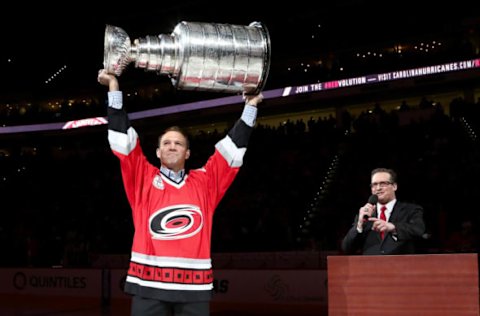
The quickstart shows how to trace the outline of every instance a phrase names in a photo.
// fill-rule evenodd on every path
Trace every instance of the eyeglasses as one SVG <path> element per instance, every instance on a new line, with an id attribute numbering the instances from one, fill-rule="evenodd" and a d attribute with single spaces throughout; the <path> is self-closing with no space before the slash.
<path id="1" fill-rule="evenodd" d="M 382 188 L 384 188 L 388 186 L 389 185 L 393 184 L 392 182 L 386 181 L 382 181 L 380 182 L 375 182 L 370 184 L 370 187 L 373 188 L 379 186 Z"/>

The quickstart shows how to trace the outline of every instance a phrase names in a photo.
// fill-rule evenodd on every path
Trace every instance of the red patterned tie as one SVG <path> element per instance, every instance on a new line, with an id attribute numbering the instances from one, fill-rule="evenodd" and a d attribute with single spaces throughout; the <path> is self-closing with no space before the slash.
<path id="1" fill-rule="evenodd" d="M 386 221 L 386 217 L 385 212 L 387 209 L 388 208 L 384 205 L 383 204 L 381 208 L 380 219 Z M 384 234 L 385 234 L 384 232 L 380 232 L 380 236 L 383 241 L 384 238 Z"/>

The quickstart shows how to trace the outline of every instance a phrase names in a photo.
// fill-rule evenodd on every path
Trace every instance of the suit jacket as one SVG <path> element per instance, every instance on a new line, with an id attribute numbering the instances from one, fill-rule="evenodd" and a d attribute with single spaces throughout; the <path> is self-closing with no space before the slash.
<path id="1" fill-rule="evenodd" d="M 419 205 L 401 202 L 397 200 L 392 211 L 389 221 L 395 225 L 397 234 L 387 233 L 382 241 L 380 233 L 372 230 L 373 223 L 368 221 L 364 224 L 362 233 L 357 232 L 357 227 L 358 213 L 356 216 L 353 225 L 344 238 L 342 242 L 342 249 L 345 254 L 355 254 L 360 252 L 364 255 L 386 255 L 411 254 L 415 254 L 415 242 L 420 239 L 425 231 L 425 225 L 423 217 L 423 208 Z M 376 213 L 371 216 L 377 217 Z"/>

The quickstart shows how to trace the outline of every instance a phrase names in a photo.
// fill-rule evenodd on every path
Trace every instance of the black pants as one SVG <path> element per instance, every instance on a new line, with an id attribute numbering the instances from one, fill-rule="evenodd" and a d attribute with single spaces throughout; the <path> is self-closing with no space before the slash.
<path id="1" fill-rule="evenodd" d="M 131 316 L 209 316 L 209 302 L 194 302 L 188 303 L 167 302 L 135 296 L 132 299 Z"/>

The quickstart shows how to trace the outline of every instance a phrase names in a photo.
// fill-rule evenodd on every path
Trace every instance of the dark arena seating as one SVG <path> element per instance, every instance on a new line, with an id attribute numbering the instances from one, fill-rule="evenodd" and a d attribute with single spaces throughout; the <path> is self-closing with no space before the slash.
<path id="1" fill-rule="evenodd" d="M 468 204 L 477 192 L 478 184 L 473 180 L 478 168 L 478 104 L 466 100 L 463 91 L 432 90 L 427 94 L 420 94 L 416 83 L 409 83 L 407 78 L 400 86 L 412 84 L 414 92 L 404 91 L 405 97 L 358 103 L 336 94 L 341 90 L 348 95 L 372 94 L 363 90 L 371 87 L 350 87 L 291 96 L 266 98 L 241 172 L 216 212 L 213 245 L 214 252 L 338 250 L 338 241 L 350 225 L 356 211 L 368 195 L 369 171 L 377 166 L 389 166 L 399 171 L 399 195 L 402 199 L 414 201 L 424 206 L 428 228 L 422 252 L 436 252 L 476 250 L 477 240 L 465 240 L 466 246 L 453 242 L 450 238 L 470 238 L 462 233 L 462 229 L 476 229 L 477 217 Z M 89 266 L 95 254 L 129 252 L 132 229 L 129 207 L 124 194 L 116 158 L 111 154 L 106 138 L 106 124 L 65 130 L 51 130 L 3 134 L 1 151 L 3 206 L 6 225 L 2 226 L 1 235 L 11 256 L 2 257 L 3 266 Z M 187 112 L 184 118 L 173 114 L 175 120 L 187 125 L 192 135 L 192 155 L 187 168 L 199 168 L 212 152 L 213 147 L 236 117 L 239 107 L 238 103 L 200 111 L 193 121 Z M 140 119 L 132 121 L 139 131 L 146 154 L 153 164 L 158 164 L 154 155 L 158 128 L 172 122 L 170 115 L 161 117 Z M 381 87 L 374 94 L 397 94 L 399 89 L 393 81 L 389 87 Z M 435 84 L 420 88 L 427 90 L 435 89 Z M 204 124 L 211 116 L 216 118 L 213 123 Z M 452 73 L 452 80 L 446 75 L 446 82 L 457 80 Z M 479 70 L 468 70 L 477 76 Z"/>

